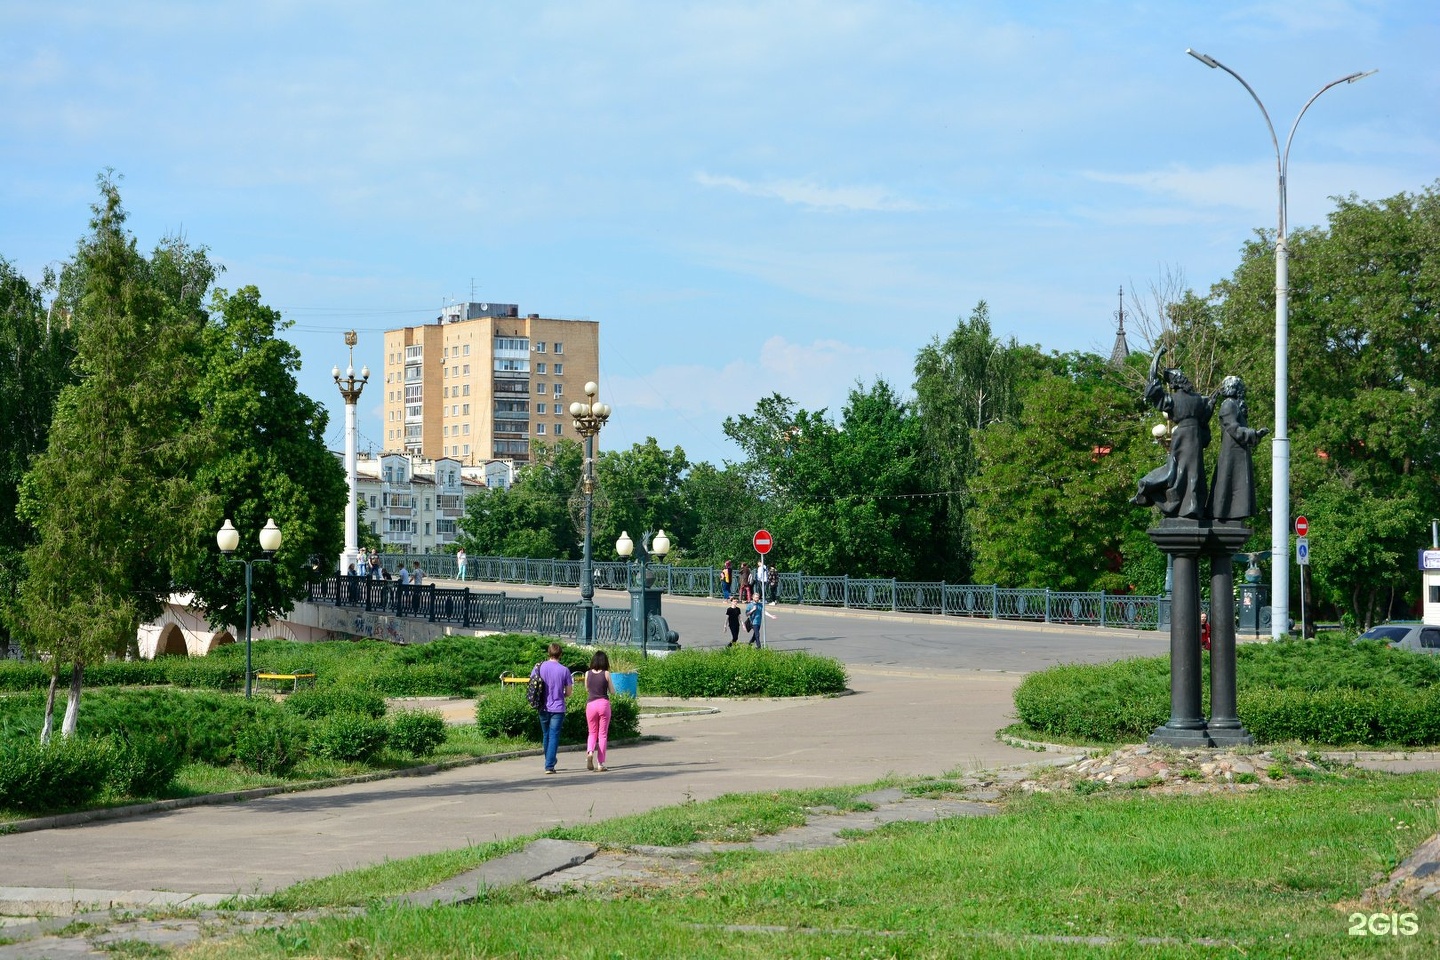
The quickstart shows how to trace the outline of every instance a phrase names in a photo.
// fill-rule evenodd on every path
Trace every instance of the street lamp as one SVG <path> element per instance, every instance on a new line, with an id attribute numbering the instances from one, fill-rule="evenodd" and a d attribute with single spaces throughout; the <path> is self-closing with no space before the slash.
<path id="1" fill-rule="evenodd" d="M 584 439 L 585 444 L 582 489 L 584 497 L 584 526 L 580 585 L 581 597 L 580 604 L 579 641 L 582 645 L 592 643 L 595 635 L 594 620 L 594 591 L 592 541 L 593 504 L 595 484 L 594 473 L 594 440 L 612 412 L 611 406 L 597 400 L 598 386 L 594 381 L 585 383 L 584 390 L 587 400 L 573 402 L 569 409 L 575 428 Z"/>
<path id="2" fill-rule="evenodd" d="M 348 496 L 345 519 L 345 547 L 339 563 L 339 574 L 343 576 L 349 571 L 350 564 L 355 563 L 358 556 L 358 481 L 356 453 L 356 412 L 358 401 L 370 374 L 367 366 L 363 367 L 358 381 L 353 366 L 353 351 L 358 339 L 356 332 L 352 330 L 345 333 L 345 341 L 350 351 L 350 359 L 343 380 L 338 365 L 332 368 L 332 376 L 344 400 L 346 413 L 345 457 L 348 485 Z"/>
<path id="3" fill-rule="evenodd" d="M 282 533 L 271 517 L 259 533 L 258 540 L 266 557 L 248 560 L 231 556 L 239 546 L 240 534 L 228 517 L 216 535 L 218 547 L 228 560 L 243 564 L 245 568 L 245 697 L 250 699 L 252 692 L 251 632 L 252 624 L 252 578 L 253 564 L 269 562 L 282 543 Z"/>
<path id="4" fill-rule="evenodd" d="M 661 528 L 651 540 L 648 533 L 642 536 L 637 559 L 639 564 L 638 585 L 632 583 L 629 589 L 631 597 L 632 638 L 639 636 L 642 649 L 642 657 L 648 658 L 648 627 L 650 615 L 660 613 L 658 591 L 650 591 L 647 576 L 648 563 L 651 555 L 662 559 L 670 552 L 672 543 Z M 622 531 L 614 546 L 618 555 L 628 560 L 637 546 L 626 531 Z"/>
<path id="5" fill-rule="evenodd" d="M 1224 70 L 1241 83 L 1260 109 L 1270 134 L 1277 162 L 1278 202 L 1278 223 L 1276 249 L 1275 430 L 1272 445 L 1272 615 L 1271 636 L 1276 640 L 1289 632 L 1289 489 L 1290 455 L 1288 431 L 1288 220 L 1287 195 L 1288 155 L 1298 123 L 1310 106 L 1326 91 L 1342 83 L 1351 83 L 1379 71 L 1356 72 L 1326 84 L 1306 102 L 1293 122 L 1282 151 L 1267 110 L 1256 93 L 1240 75 L 1214 58 L 1187 48 L 1186 53 L 1207 66 Z"/>

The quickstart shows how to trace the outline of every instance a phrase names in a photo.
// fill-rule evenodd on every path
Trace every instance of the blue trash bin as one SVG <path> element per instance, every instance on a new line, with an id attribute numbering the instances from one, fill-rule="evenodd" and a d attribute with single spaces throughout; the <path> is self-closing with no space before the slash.
<path id="1" fill-rule="evenodd" d="M 616 695 L 623 695 L 638 699 L 638 672 L 612 672 L 611 677 Z"/>

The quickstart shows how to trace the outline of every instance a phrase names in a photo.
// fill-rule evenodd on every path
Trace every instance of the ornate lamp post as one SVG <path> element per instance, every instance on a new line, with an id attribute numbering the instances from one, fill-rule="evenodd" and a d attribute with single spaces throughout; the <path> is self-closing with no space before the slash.
<path id="1" fill-rule="evenodd" d="M 216 536 L 217 545 L 229 561 L 243 564 L 245 568 L 245 698 L 251 698 L 253 677 L 251 655 L 252 603 L 252 584 L 253 564 L 269 562 L 282 543 L 282 533 L 271 517 L 257 537 L 265 557 L 248 560 L 232 556 L 239 544 L 240 533 L 227 517 Z"/>
<path id="2" fill-rule="evenodd" d="M 584 468 L 582 487 L 585 502 L 581 583 L 580 617 L 578 641 L 582 644 L 592 643 L 595 636 L 593 595 L 594 589 L 592 543 L 593 502 L 595 486 L 594 471 L 594 440 L 612 412 L 611 406 L 597 400 L 599 386 L 593 382 L 586 382 L 584 389 L 587 400 L 573 402 L 569 408 L 575 428 L 584 439 Z"/>
<path id="3" fill-rule="evenodd" d="M 362 368 L 358 381 L 353 366 L 353 351 L 358 339 L 354 330 L 345 333 L 345 341 L 350 351 L 350 359 L 343 380 L 338 365 L 332 369 L 332 375 L 345 403 L 346 412 L 345 457 L 349 493 L 346 510 L 345 527 L 345 547 L 339 561 L 339 574 L 345 575 L 358 557 L 358 481 L 356 455 L 356 411 L 357 403 L 370 374 L 367 366 Z"/>
<path id="4" fill-rule="evenodd" d="M 642 657 L 648 658 L 649 615 L 660 613 L 658 591 L 650 591 L 646 572 L 651 555 L 663 559 L 670 551 L 672 543 L 661 528 L 651 540 L 649 533 L 642 535 L 638 556 L 638 581 L 632 581 L 629 590 L 631 597 L 632 639 L 639 636 L 642 649 Z M 615 545 L 617 554 L 628 561 L 636 546 L 626 531 L 622 532 Z"/>
<path id="5" fill-rule="evenodd" d="M 1211 57 L 1187 48 L 1187 53 L 1208 67 L 1222 69 L 1241 83 L 1260 109 L 1271 137 L 1277 163 L 1278 193 L 1278 223 L 1276 247 L 1275 392 L 1275 427 L 1272 445 L 1272 613 L 1271 636 L 1276 640 L 1289 632 L 1289 515 L 1290 455 L 1288 431 L 1288 222 L 1287 193 L 1288 155 L 1298 123 L 1310 106 L 1326 91 L 1342 83 L 1351 83 L 1379 71 L 1356 72 L 1326 84 L 1306 102 L 1292 124 L 1282 153 L 1273 124 L 1263 103 L 1250 86 L 1238 73 Z"/>

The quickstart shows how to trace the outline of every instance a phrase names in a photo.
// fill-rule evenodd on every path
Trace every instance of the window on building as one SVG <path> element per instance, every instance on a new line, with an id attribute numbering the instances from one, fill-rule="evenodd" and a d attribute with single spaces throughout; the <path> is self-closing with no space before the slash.
<path id="1" fill-rule="evenodd" d="M 563 353 L 563 343 L 559 342 L 555 342 L 553 345 L 553 352 L 558 355 Z"/>
<path id="2" fill-rule="evenodd" d="M 442 427 L 442 437 L 448 437 L 450 429 L 448 425 Z"/>
<path id="3" fill-rule="evenodd" d="M 427 522 L 425 524 L 425 528 L 424 532 L 426 536 L 430 535 L 431 529 L 431 523 Z"/>
<path id="4" fill-rule="evenodd" d="M 536 410 L 537 414 L 542 415 L 547 412 L 547 403 L 536 403 Z"/>
<path id="5" fill-rule="evenodd" d="M 470 364 L 463 364 L 463 374 L 467 376 L 470 374 Z"/>
<path id="6" fill-rule="evenodd" d="M 467 403 L 461 405 L 461 409 L 462 415 L 468 416 L 470 413 L 470 405 Z"/>
<path id="7" fill-rule="evenodd" d="M 462 425 L 462 433 L 465 435 L 469 435 L 470 431 L 470 423 L 466 423 Z"/>
<path id="8" fill-rule="evenodd" d="M 429 497 L 425 497 L 424 500 L 424 508 L 423 508 L 425 512 L 430 512 L 431 508 L 430 504 L 431 502 Z"/>
<path id="9" fill-rule="evenodd" d="M 376 496 L 372 495 L 369 498 L 369 507 L 374 510 L 377 506 L 377 500 Z"/>
<path id="10" fill-rule="evenodd" d="M 537 374 L 542 375 L 546 373 L 546 362 L 537 362 L 535 366 L 535 371 Z"/>
<path id="11" fill-rule="evenodd" d="M 537 423 L 535 426 L 535 431 L 537 435 L 544 435 L 546 431 L 544 423 Z"/>
<path id="12" fill-rule="evenodd" d="M 462 386 L 462 396 L 470 396 L 470 385 L 466 384 Z"/>
<path id="13" fill-rule="evenodd" d="M 547 385 L 542 382 L 536 382 L 536 393 L 541 395 L 546 394 L 547 390 Z"/>
<path id="14" fill-rule="evenodd" d="M 470 352 L 470 345 L 466 343 L 463 347 L 463 356 L 469 356 Z"/>
<path id="15" fill-rule="evenodd" d="M 562 434 L 562 423 L 555 423 L 553 431 L 554 435 L 558 436 Z"/>
<path id="16" fill-rule="evenodd" d="M 470 447 L 467 443 L 463 448 L 464 455 L 468 456 L 470 453 Z"/>
<path id="17" fill-rule="evenodd" d="M 562 395 L 563 391 L 563 385 L 559 383 L 555 383 L 553 387 L 553 395 L 558 397 Z"/>
<path id="18" fill-rule="evenodd" d="M 546 349 L 546 343 L 542 341 L 537 341 L 536 340 L 534 350 L 539 353 L 544 353 Z"/>
<path id="19" fill-rule="evenodd" d="M 553 371 L 554 375 L 558 376 L 563 375 L 563 363 L 555 363 L 553 366 Z"/>

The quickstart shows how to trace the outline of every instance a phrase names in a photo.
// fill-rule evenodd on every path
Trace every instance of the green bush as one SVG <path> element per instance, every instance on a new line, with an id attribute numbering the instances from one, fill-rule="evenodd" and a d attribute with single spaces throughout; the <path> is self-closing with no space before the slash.
<path id="1" fill-rule="evenodd" d="M 366 763 L 372 760 L 385 748 L 389 730 L 383 721 L 362 713 L 340 712 L 325 717 L 315 723 L 311 730 L 309 748 L 317 756 L 343 763 Z"/>
<path id="2" fill-rule="evenodd" d="M 327 687 L 299 690 L 289 696 L 282 702 L 286 710 L 310 720 L 316 720 L 337 712 L 359 713 L 375 718 L 384 717 L 387 705 L 382 697 L 365 689 L 346 687 Z"/>
<path id="3" fill-rule="evenodd" d="M 806 653 L 762 650 L 747 646 L 708 651 L 689 650 L 644 660 L 638 671 L 641 692 L 651 696 L 707 697 L 766 696 L 779 697 L 802 696 L 844 692 L 847 680 L 844 667 L 839 661 Z"/>
<path id="4" fill-rule="evenodd" d="M 1372 642 L 1354 643 L 1329 639 L 1242 645 L 1237 652 L 1237 712 L 1244 726 L 1261 742 L 1296 740 L 1317 744 L 1420 746 L 1440 743 L 1440 657 L 1397 650 Z M 1143 739 L 1170 716 L 1169 657 L 1155 657 L 1092 665 L 1064 665 L 1028 675 L 1013 694 L 1017 713 L 1022 722 L 1043 733 L 1101 742 L 1131 742 Z M 1208 711 L 1209 659 L 1205 658 L 1201 684 Z"/>
<path id="5" fill-rule="evenodd" d="M 390 718 L 388 740 L 391 749 L 418 757 L 430 756 L 446 738 L 446 728 L 443 718 L 437 713 L 426 711 L 399 711 Z"/>
<path id="6" fill-rule="evenodd" d="M 131 736 L 116 736 L 108 739 L 110 747 L 109 767 L 105 789 L 114 799 L 133 798 L 148 798 L 160 796 L 173 781 L 184 762 L 184 756 L 176 749 L 176 745 L 170 737 Z"/>
<path id="7" fill-rule="evenodd" d="M 477 704 L 476 713 L 477 728 L 486 738 L 499 739 L 510 738 L 541 742 L 538 714 L 526 701 L 523 689 L 504 689 L 488 695 Z M 561 743 L 584 742 L 588 735 L 586 715 L 586 695 L 582 685 L 578 684 L 572 689 L 561 731 Z M 610 739 L 632 738 L 639 735 L 639 707 L 636 699 L 626 696 L 611 697 L 612 717 L 608 735 Z"/>
<path id="8" fill-rule="evenodd" d="M 309 736 L 309 725 L 302 719 L 280 715 L 258 718 L 238 731 L 234 747 L 234 759 L 243 766 L 258 773 L 279 776 L 287 775 L 306 755 Z"/>
<path id="9" fill-rule="evenodd" d="M 185 658 L 165 658 L 157 662 L 163 667 L 166 680 L 176 686 L 188 688 L 222 690 L 243 690 L 245 674 L 243 658 L 217 652 L 205 657 Z"/>
<path id="10" fill-rule="evenodd" d="M 45 746 L 32 738 L 0 745 L 0 808 L 34 812 L 81 807 L 93 800 L 104 790 L 110 777 L 114 758 L 114 745 L 108 741 L 75 737 L 57 738 Z"/>

